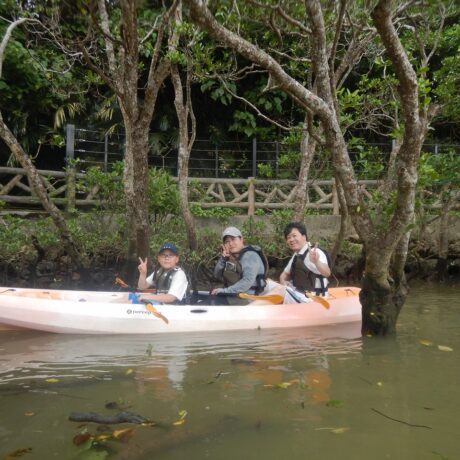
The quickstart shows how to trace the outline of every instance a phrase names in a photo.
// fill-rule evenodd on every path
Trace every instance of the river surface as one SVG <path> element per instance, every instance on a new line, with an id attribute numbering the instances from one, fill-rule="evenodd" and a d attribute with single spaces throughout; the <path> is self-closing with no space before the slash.
<path id="1" fill-rule="evenodd" d="M 0 459 L 138 459 L 223 460 L 248 459 L 453 460 L 460 459 L 460 309 L 459 286 L 420 284 L 413 286 L 399 319 L 397 337 L 392 339 L 360 338 L 359 323 L 343 326 L 267 331 L 254 331 L 148 336 L 70 336 L 33 332 L 0 332 Z M 113 424 L 70 421 L 70 414 L 90 412 L 97 418 L 129 412 L 150 421 L 143 424 Z"/>

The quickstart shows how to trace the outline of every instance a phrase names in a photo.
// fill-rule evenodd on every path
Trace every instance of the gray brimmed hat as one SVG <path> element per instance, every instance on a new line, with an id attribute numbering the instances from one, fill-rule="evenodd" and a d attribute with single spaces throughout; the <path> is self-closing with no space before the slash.
<path id="1" fill-rule="evenodd" d="M 223 240 L 226 236 L 237 237 L 242 237 L 242 233 L 241 232 L 238 228 L 234 227 L 228 227 L 223 231 L 222 238 Z"/>

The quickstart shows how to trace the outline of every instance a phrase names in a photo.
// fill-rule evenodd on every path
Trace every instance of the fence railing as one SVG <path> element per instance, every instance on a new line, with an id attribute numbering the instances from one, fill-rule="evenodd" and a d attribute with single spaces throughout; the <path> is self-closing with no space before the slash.
<path id="1" fill-rule="evenodd" d="M 254 139 L 243 141 L 224 141 L 216 143 L 209 140 L 198 139 L 194 142 L 189 161 L 189 177 L 238 178 L 252 177 L 259 178 L 287 179 L 296 180 L 298 173 L 296 165 L 300 164 L 299 144 Z M 124 135 L 119 133 L 109 133 L 79 128 L 69 123 L 66 128 L 66 160 L 68 165 L 71 160 L 78 160 L 83 170 L 91 166 L 96 166 L 105 171 L 109 170 L 114 162 L 124 159 Z M 350 149 L 350 156 L 359 177 L 363 179 L 380 179 L 379 175 L 385 172 L 393 142 L 371 143 L 365 154 L 359 150 Z M 152 143 L 149 155 L 149 165 L 166 170 L 173 176 L 177 176 L 177 150 L 172 146 L 162 147 Z M 310 172 L 312 179 L 327 179 L 333 176 L 330 155 L 325 150 L 315 157 Z M 434 154 L 441 154 L 453 148 L 460 155 L 460 145 L 430 143 L 426 143 L 423 149 Z M 267 177 L 267 171 L 272 175 Z"/>
<path id="2" fill-rule="evenodd" d="M 271 180 L 249 177 L 245 179 L 211 178 L 188 178 L 190 203 L 206 208 L 230 208 L 244 210 L 251 216 L 255 214 L 257 209 L 269 210 L 280 209 L 292 209 L 295 205 L 297 181 L 283 179 Z M 85 209 L 104 204 L 99 185 L 88 186 L 85 173 L 77 172 L 71 167 L 67 171 L 37 170 L 52 201 L 58 206 L 66 210 Z M 5 202 L 7 210 L 21 209 L 34 210 L 41 209 L 41 203 L 29 183 L 25 170 L 21 168 L 0 167 L 0 202 Z M 306 209 L 321 210 L 326 213 L 339 214 L 339 206 L 334 179 L 327 180 L 308 180 Z M 372 193 L 382 182 L 375 180 L 360 180 L 359 184 L 361 191 L 365 197 L 372 199 Z M 443 206 L 441 202 L 430 201 L 428 208 L 433 209 Z M 455 193 L 455 200 L 460 200 L 458 189 Z M 457 210 L 460 205 L 456 205 Z"/>
<path id="3" fill-rule="evenodd" d="M 250 177 L 246 179 L 206 178 L 189 178 L 189 192 L 191 203 L 206 208 L 212 208 L 221 207 L 247 210 L 248 215 L 254 215 L 257 209 L 271 210 L 276 209 L 292 209 L 295 205 L 294 193 L 298 182 L 291 180 L 263 180 Z M 91 189 L 85 184 L 85 173 L 74 173 L 70 167 L 68 172 L 47 170 L 37 170 L 48 191 L 49 196 L 56 205 L 65 209 L 78 208 L 82 209 L 102 204 L 99 187 L 94 185 Z M 40 200 L 33 192 L 24 169 L 20 168 L 0 167 L 0 200 L 8 204 L 8 208 L 25 208 L 32 209 L 40 207 Z M 339 211 L 334 180 L 310 180 L 307 186 L 307 208 L 312 209 L 325 210 L 337 215 Z M 377 181 L 361 181 L 360 184 L 363 190 L 375 188 Z"/>

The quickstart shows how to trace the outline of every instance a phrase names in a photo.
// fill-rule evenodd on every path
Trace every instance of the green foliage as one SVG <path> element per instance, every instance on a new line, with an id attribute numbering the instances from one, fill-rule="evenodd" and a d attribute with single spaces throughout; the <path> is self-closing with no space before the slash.
<path id="1" fill-rule="evenodd" d="M 228 106 L 232 101 L 232 96 L 220 82 L 212 79 L 209 79 L 203 82 L 201 86 L 201 91 L 204 93 L 209 92 L 213 100 L 221 102 L 223 105 Z M 229 82 L 225 85 L 233 92 L 237 91 L 236 90 L 236 86 L 234 82 Z"/>
<path id="2" fill-rule="evenodd" d="M 179 195 L 178 186 L 171 175 L 162 169 L 152 168 L 149 171 L 149 184 L 148 189 L 149 211 L 154 217 L 156 221 L 161 221 L 166 218 L 169 213 L 176 216 L 180 213 L 179 200 Z"/>
<path id="3" fill-rule="evenodd" d="M 425 153 L 420 157 L 418 171 L 419 177 L 418 184 L 417 209 L 425 208 L 431 204 L 437 203 L 443 206 L 447 205 L 447 202 L 453 198 L 458 191 L 460 184 L 460 156 L 452 149 L 444 153 L 435 154 Z"/>
<path id="4" fill-rule="evenodd" d="M 278 165 L 281 172 L 280 174 L 280 178 L 292 178 L 297 178 L 298 171 L 300 166 L 301 158 L 301 154 L 298 148 L 294 150 L 289 149 L 289 150 L 280 154 L 278 160 Z"/>
<path id="5" fill-rule="evenodd" d="M 58 129 L 66 120 L 75 116 L 86 107 L 86 94 L 85 81 L 81 78 L 81 68 L 69 64 L 65 56 L 57 49 L 50 45 L 49 39 L 44 34 L 35 36 L 25 31 L 27 25 L 23 24 L 15 29 L 6 49 L 0 90 L 1 108 L 4 120 L 26 151 L 34 152 L 39 144 L 61 145 Z M 21 9 L 20 2 L 3 2 L 0 6 L 0 17 L 8 19 L 34 16 L 34 5 L 29 4 L 27 8 Z M 3 37 L 7 24 L 5 20 L 0 25 L 0 37 Z"/>
<path id="6" fill-rule="evenodd" d="M 89 168 L 85 176 L 85 180 L 82 184 L 77 184 L 77 189 L 87 191 L 98 188 L 99 205 L 101 209 L 115 213 L 123 213 L 125 209 L 125 205 L 123 183 L 123 162 L 114 163 L 111 171 L 105 172 L 96 167 Z M 152 168 L 149 170 L 148 191 L 149 212 L 154 221 L 163 221 L 169 214 L 178 215 L 179 211 L 179 194 L 177 184 L 170 174 L 161 169 Z"/>
<path id="7" fill-rule="evenodd" d="M 217 207 L 213 208 L 204 208 L 197 204 L 191 204 L 190 207 L 192 214 L 197 217 L 210 217 L 217 218 L 221 220 L 225 220 L 237 214 L 237 213 L 234 209 L 230 208 Z"/>
<path id="8" fill-rule="evenodd" d="M 444 119 L 457 124 L 460 120 L 460 102 L 459 98 L 460 76 L 460 24 L 457 22 L 448 28 L 446 30 L 442 36 L 441 49 L 441 60 L 442 65 L 434 71 L 434 77 L 435 87 L 433 91 L 437 102 L 441 109 L 438 118 Z"/>
<path id="9" fill-rule="evenodd" d="M 257 165 L 258 177 L 264 178 L 273 178 L 274 174 L 274 170 L 272 166 L 270 164 L 264 163 L 258 163 Z"/>
<path id="10" fill-rule="evenodd" d="M 26 220 L 12 216 L 4 216 L 2 223 L 2 232 L 0 232 L 0 243 L 2 250 L 0 261 L 4 264 L 9 264 L 16 267 L 20 267 L 28 263 L 32 264 L 37 257 L 37 250 L 33 240 L 46 253 L 56 253 L 62 246 L 55 226 L 50 217 L 41 217 L 30 220 Z M 78 213 L 67 219 L 67 223 L 72 236 L 82 252 L 84 256 L 116 258 L 125 251 L 124 226 L 124 219 L 120 217 L 116 218 L 105 213 L 99 211 L 82 214 Z"/>
<path id="11" fill-rule="evenodd" d="M 275 233 L 279 234 L 283 234 L 284 229 L 287 224 L 292 221 L 293 211 L 292 209 L 281 209 L 273 211 L 270 217 L 270 222 L 274 227 Z"/>
<path id="12" fill-rule="evenodd" d="M 382 154 L 377 147 L 370 147 L 366 148 L 363 144 L 357 144 L 354 148 L 357 152 L 356 158 L 354 163 L 355 165 L 355 169 L 358 178 L 370 180 L 373 179 L 380 179 L 385 169 L 385 164 L 382 158 Z"/>
<path id="13" fill-rule="evenodd" d="M 250 138 L 255 136 L 257 131 L 257 125 L 255 117 L 252 112 L 245 112 L 236 110 L 233 115 L 234 122 L 229 126 L 229 131 L 234 131 L 238 132 L 243 133 Z"/>
<path id="14" fill-rule="evenodd" d="M 341 254 L 352 259 L 357 259 L 361 256 L 362 252 L 362 244 L 359 244 L 351 242 L 347 240 L 344 240 L 341 247 Z"/>
<path id="15" fill-rule="evenodd" d="M 94 189 L 98 188 L 99 205 L 102 209 L 109 210 L 113 212 L 123 212 L 124 208 L 124 196 L 122 176 L 123 174 L 123 162 L 116 162 L 113 166 L 111 171 L 105 172 L 97 167 L 92 167 L 87 170 L 84 181 L 85 182 L 77 184 L 77 190 L 82 189 L 87 192 Z"/>
<path id="16" fill-rule="evenodd" d="M 181 51 L 177 50 L 171 50 L 166 53 L 166 59 L 167 59 L 173 64 L 185 65 L 186 63 L 186 58 L 184 54 Z"/>

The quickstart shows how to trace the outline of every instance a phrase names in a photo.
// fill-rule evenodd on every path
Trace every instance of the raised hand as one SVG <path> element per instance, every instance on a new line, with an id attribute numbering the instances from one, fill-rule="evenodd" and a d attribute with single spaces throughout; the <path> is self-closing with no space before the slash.
<path id="1" fill-rule="evenodd" d="M 222 256 L 227 257 L 231 256 L 230 255 L 230 253 L 228 243 L 224 243 L 221 247 L 221 252 Z"/>
<path id="2" fill-rule="evenodd" d="M 317 243 L 315 243 L 313 247 L 310 249 L 310 253 L 309 255 L 310 261 L 316 265 L 316 264 L 319 260 L 319 253 L 317 249 Z"/>
<path id="3" fill-rule="evenodd" d="M 140 256 L 139 258 L 139 262 L 140 262 L 138 266 L 139 273 L 142 275 L 146 275 L 147 274 L 147 270 L 148 258 L 144 258 L 146 259 L 144 261 Z"/>

